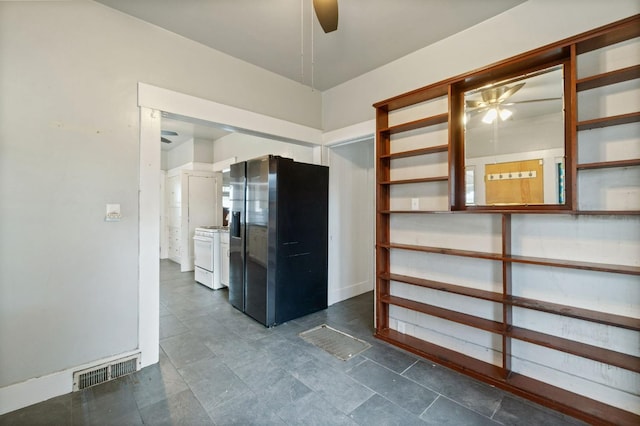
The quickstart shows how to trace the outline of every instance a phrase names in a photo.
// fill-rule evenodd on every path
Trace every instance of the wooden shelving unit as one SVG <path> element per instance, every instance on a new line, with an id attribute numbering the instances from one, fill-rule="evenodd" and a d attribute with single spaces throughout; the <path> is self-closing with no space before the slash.
<path id="1" fill-rule="evenodd" d="M 514 267 L 536 268 L 631 277 L 640 277 L 640 266 L 514 254 L 513 238 L 519 232 L 512 222 L 517 215 L 564 215 L 600 217 L 616 220 L 640 214 L 640 210 L 581 210 L 577 201 L 578 174 L 588 170 L 640 167 L 639 158 L 579 163 L 577 156 L 577 133 L 593 129 L 640 122 L 640 111 L 577 122 L 578 93 L 640 78 L 640 65 L 634 65 L 583 78 L 576 78 L 576 62 L 579 55 L 632 39 L 640 37 L 640 15 L 536 50 L 471 73 L 455 77 L 375 104 L 377 115 L 377 172 L 376 337 L 466 374 L 586 421 L 602 424 L 640 424 L 639 415 L 547 383 L 536 377 L 529 377 L 512 370 L 513 345 L 518 341 L 593 361 L 634 373 L 640 373 L 640 357 L 565 337 L 537 331 L 532 326 L 514 321 L 515 312 L 531 311 L 560 318 L 568 318 L 640 333 L 640 319 L 618 314 L 516 295 L 512 289 L 519 279 L 514 276 Z M 469 85 L 489 82 L 487 75 L 499 80 L 518 71 L 529 72 L 534 68 L 563 62 L 569 82 L 565 92 L 566 104 L 573 108 L 567 116 L 565 136 L 567 140 L 567 205 L 555 207 L 465 208 L 464 203 L 464 166 L 460 146 L 464 133 L 460 123 L 463 92 Z M 453 218 L 479 214 L 491 215 L 500 226 L 500 247 L 491 252 L 395 242 L 390 219 L 399 220 L 416 214 L 428 220 L 439 215 Z M 400 332 L 390 326 L 390 307 L 400 308 L 499 336 L 501 346 L 492 349 L 502 357 L 499 365 Z M 418 253 L 492 263 L 492 270 L 501 270 L 501 291 L 490 291 L 469 287 L 463 283 L 447 282 L 395 272 L 391 253 Z M 447 182 L 449 206 L 434 210 L 392 209 L 391 186 L 408 184 L 431 185 L 437 182 Z M 501 314 L 491 320 L 459 310 L 398 296 L 391 290 L 397 284 L 500 306 Z M 448 176 L 426 176 L 407 179 L 391 179 L 392 160 L 448 153 Z M 448 143 L 395 152 L 391 149 L 395 135 L 444 123 L 448 124 Z M 389 116 L 393 111 L 438 98 L 448 96 L 448 111 L 389 127 Z"/>

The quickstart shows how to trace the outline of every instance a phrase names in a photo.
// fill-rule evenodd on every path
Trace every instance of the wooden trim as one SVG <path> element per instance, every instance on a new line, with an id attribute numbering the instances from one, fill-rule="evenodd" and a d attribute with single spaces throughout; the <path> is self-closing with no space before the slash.
<path id="1" fill-rule="evenodd" d="M 593 30 L 574 37 L 577 48 L 577 53 L 582 54 L 634 38 L 640 37 L 640 15 L 635 15 L 630 17 Z"/>
<path id="2" fill-rule="evenodd" d="M 577 145 L 578 141 L 576 124 L 578 115 L 578 107 L 576 87 L 575 83 L 577 79 L 577 62 L 576 45 L 571 45 L 569 62 L 564 64 L 564 70 L 565 74 L 564 83 L 564 91 L 565 103 L 569 103 L 569 108 L 565 108 L 565 202 L 564 206 L 574 210 L 578 205 L 577 171 L 575 167 L 577 162 L 578 152 Z"/>
<path id="3" fill-rule="evenodd" d="M 510 297 L 512 293 L 512 264 L 503 260 L 502 265 L 502 321 L 503 325 L 502 348 L 502 363 L 505 373 L 504 379 L 507 379 L 512 369 L 512 344 L 510 336 L 506 332 L 512 328 L 513 320 L 513 311 L 511 305 L 504 303 L 504 300 Z M 502 214 L 502 246 L 501 251 L 504 258 L 510 256 L 512 251 L 512 219 L 510 214 Z"/>
<path id="4" fill-rule="evenodd" d="M 465 152 L 464 131 L 462 125 L 464 105 L 464 92 L 460 85 L 448 85 L 449 95 L 449 157 L 448 161 L 449 173 L 449 210 L 463 210 L 465 207 L 465 184 L 464 180 L 465 172 Z"/>

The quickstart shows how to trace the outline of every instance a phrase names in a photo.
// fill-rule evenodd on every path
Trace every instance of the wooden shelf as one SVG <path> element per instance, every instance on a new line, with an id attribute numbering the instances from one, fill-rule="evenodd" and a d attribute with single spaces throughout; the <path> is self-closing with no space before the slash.
<path id="1" fill-rule="evenodd" d="M 640 275 L 640 267 L 636 266 L 609 264 L 567 260 L 563 260 L 525 256 L 512 255 L 510 256 L 505 256 L 503 260 L 515 263 L 529 264 L 534 265 L 555 267 L 586 270 L 601 272 L 616 273 L 632 275 Z"/>
<path id="2" fill-rule="evenodd" d="M 603 312 L 538 300 L 515 296 L 510 296 L 503 302 L 512 306 L 534 310 L 578 319 L 602 324 L 606 325 L 615 326 L 632 330 L 640 331 L 640 319 Z"/>
<path id="3" fill-rule="evenodd" d="M 627 81 L 640 78 L 640 65 L 636 65 L 625 68 L 592 76 L 577 80 L 576 85 L 576 90 L 579 92 Z"/>
<path id="4" fill-rule="evenodd" d="M 577 123 L 577 130 L 580 131 L 589 130 L 593 129 L 626 124 L 640 121 L 640 112 L 633 112 L 614 116 L 606 117 L 583 121 Z"/>
<path id="5" fill-rule="evenodd" d="M 578 170 L 588 170 L 597 169 L 610 168 L 631 167 L 640 165 L 640 159 L 629 159 L 627 160 L 607 161 L 601 162 L 585 163 L 579 164 L 576 166 Z"/>
<path id="6" fill-rule="evenodd" d="M 411 179 L 384 181 L 378 183 L 381 185 L 392 185 L 403 184 L 422 183 L 448 181 L 448 176 L 436 176 L 434 177 L 419 178 Z"/>
<path id="7" fill-rule="evenodd" d="M 507 380 L 507 385 L 506 389 L 557 410 L 570 414 L 591 424 L 606 425 L 638 425 L 640 421 L 640 416 L 635 414 L 571 392 L 517 373 L 512 373 Z"/>
<path id="8" fill-rule="evenodd" d="M 621 222 L 629 216 L 640 216 L 640 210 L 579 210 L 579 199 L 582 171 L 640 166 L 640 158 L 577 164 L 577 132 L 640 122 L 640 111 L 576 122 L 576 112 L 584 100 L 575 93 L 627 82 L 636 83 L 640 77 L 640 64 L 577 79 L 578 55 L 640 36 L 640 14 L 626 19 L 425 87 L 376 103 L 376 202 L 376 337 L 470 376 L 594 424 L 640 424 L 640 416 L 541 381 L 541 373 L 532 370 L 527 377 L 512 371 L 516 364 L 511 348 L 520 341 L 579 357 L 592 363 L 600 363 L 640 374 L 640 360 L 631 343 L 615 341 L 616 348 L 635 353 L 631 355 L 578 341 L 575 333 L 567 333 L 565 338 L 531 330 L 535 328 L 527 319 L 514 323 L 514 311 L 526 309 L 544 313 L 543 317 L 560 324 L 568 318 L 640 333 L 640 319 L 607 312 L 513 295 L 513 289 L 525 285 L 522 275 L 542 270 L 551 275 L 558 271 L 549 268 L 563 268 L 581 271 L 566 276 L 570 286 L 580 293 L 581 276 L 587 272 L 605 283 L 612 273 L 640 277 L 640 266 L 525 256 L 512 253 L 517 249 L 512 240 L 517 231 L 512 215 L 517 214 L 527 223 L 535 219 L 527 215 L 562 215 L 603 217 L 603 223 Z M 463 115 L 465 92 L 502 80 L 560 64 L 564 68 L 565 130 L 565 171 L 566 205 L 537 205 L 467 206 L 465 202 L 465 164 Z M 393 223 L 413 224 L 413 230 L 421 232 L 415 215 L 480 214 L 501 215 L 491 219 L 485 235 L 499 236 L 501 240 L 490 252 L 395 243 Z M 390 313 L 395 306 L 470 327 L 469 331 L 494 333 L 491 343 L 484 345 L 497 365 L 481 361 L 465 354 L 464 345 L 454 344 L 451 349 L 389 329 Z M 395 273 L 404 250 L 457 257 L 444 269 L 454 277 L 459 264 L 472 265 L 460 258 L 478 259 L 474 264 L 491 261 L 480 265 L 495 272 L 499 291 L 488 291 L 469 287 L 454 278 L 443 278 L 453 282 L 444 282 L 428 279 L 417 270 L 413 276 Z M 446 200 L 429 205 L 443 210 L 392 210 L 394 185 L 436 182 L 447 185 Z M 391 153 L 392 135 L 429 126 L 445 129 L 448 137 L 446 144 Z M 395 180 L 391 178 L 400 166 L 394 159 L 417 157 L 414 162 L 432 163 L 437 152 L 447 157 L 447 175 Z M 448 103 L 448 112 L 396 125 L 389 125 L 389 112 L 444 97 Z M 455 302 L 464 300 L 458 296 L 492 303 L 497 314 L 490 320 L 464 312 Z M 446 220 L 439 231 L 451 238 L 450 246 L 473 247 L 465 234 L 455 229 L 458 221 Z M 633 289 L 634 280 L 627 278 L 620 289 L 606 287 L 586 291 L 593 299 L 607 293 Z M 423 296 L 392 296 L 392 290 L 402 285 Z M 450 303 L 444 305 L 425 297 L 435 292 Z M 604 385 L 620 390 L 613 375 Z M 455 338 L 455 333 L 444 325 L 442 332 Z M 595 374 L 591 371 L 579 376 L 590 381 Z M 406 187 L 413 194 L 424 187 Z M 543 233 L 540 238 L 548 242 L 551 236 Z M 419 327 L 424 321 L 416 317 L 415 326 Z M 556 224 L 554 217 L 541 221 Z M 570 386 L 559 378 L 562 387 Z M 542 298 L 554 300 L 553 294 Z M 606 182 L 603 186 L 616 185 Z"/>
<path id="9" fill-rule="evenodd" d="M 515 210 L 381 210 L 377 213 L 384 214 L 528 214 L 536 215 L 540 214 L 555 215 L 598 215 L 602 216 L 613 215 L 623 215 L 627 216 L 632 215 L 640 215 L 640 210 L 564 210 L 560 211 L 554 210 L 525 210 L 527 211 Z"/>
<path id="10" fill-rule="evenodd" d="M 380 214 L 442 214 L 447 213 L 445 214 L 456 213 L 451 211 L 445 210 L 381 210 L 377 212 Z"/>
<path id="11" fill-rule="evenodd" d="M 442 152 L 448 151 L 448 145 L 440 145 L 418 149 L 388 154 L 380 155 L 381 159 L 389 158 L 390 159 L 394 159 L 425 155 Z"/>
<path id="12" fill-rule="evenodd" d="M 578 215 L 598 215 L 602 216 L 611 215 L 627 215 L 625 216 L 634 215 L 640 215 L 640 210 L 578 210 L 572 213 Z"/>
<path id="13" fill-rule="evenodd" d="M 454 370 L 549 407 L 569 414 L 583 420 L 593 423 L 597 420 L 598 424 L 623 425 L 637 425 L 640 421 L 640 416 L 565 390 L 517 373 L 512 373 L 505 379 L 505 371 L 500 367 L 460 353 L 390 329 L 376 331 L 375 337 Z"/>
<path id="14" fill-rule="evenodd" d="M 396 281 L 422 287 L 451 293 L 489 301 L 503 303 L 503 298 L 502 294 L 488 291 L 450 284 L 436 281 L 412 277 L 398 274 L 387 273 L 385 274 L 380 274 L 379 278 L 392 281 Z"/>
<path id="15" fill-rule="evenodd" d="M 390 134 L 395 134 L 412 130 L 414 130 L 448 122 L 449 115 L 448 113 L 440 114 L 409 122 L 396 125 L 386 128 L 380 129 L 380 132 L 387 132 Z"/>
<path id="16" fill-rule="evenodd" d="M 567 353 L 618 367 L 638 373 L 640 373 L 640 358 L 607 349 L 538 332 L 517 327 L 512 327 L 505 335 L 515 339 Z"/>
<path id="17" fill-rule="evenodd" d="M 509 296 L 505 299 L 502 294 L 468 287 L 392 273 L 381 273 L 378 278 L 390 281 L 395 281 L 431 289 L 493 302 L 507 304 L 516 307 L 524 308 L 583 320 L 632 330 L 640 331 L 640 319 L 597 311 L 566 305 L 515 296 Z"/>
<path id="18" fill-rule="evenodd" d="M 388 243 L 379 243 L 378 247 L 407 250 L 455 256 L 474 258 L 515 263 L 529 264 L 534 265 L 587 270 L 601 272 L 616 273 L 632 275 L 640 275 L 640 266 L 622 265 L 566 260 L 514 255 L 503 255 L 495 253 L 480 252 L 437 247 Z"/>
<path id="19" fill-rule="evenodd" d="M 380 299 L 383 303 L 405 308 L 410 310 L 429 315 L 475 328 L 494 333 L 503 333 L 503 324 L 500 322 L 493 321 L 467 314 L 407 299 L 388 295 L 382 295 Z"/>
<path id="20" fill-rule="evenodd" d="M 378 243 L 378 247 L 394 249 L 398 249 L 422 252 L 456 256 L 482 259 L 500 261 L 504 258 L 501 254 L 488 253 L 475 251 L 463 250 L 435 247 L 413 245 L 389 243 Z"/>
<path id="21" fill-rule="evenodd" d="M 477 378 L 490 378 L 496 381 L 501 381 L 505 371 L 500 367 L 457 352 L 396 331 L 390 329 L 376 330 L 376 337 L 396 345 L 406 350 L 420 355 L 458 371 L 463 372 Z"/>

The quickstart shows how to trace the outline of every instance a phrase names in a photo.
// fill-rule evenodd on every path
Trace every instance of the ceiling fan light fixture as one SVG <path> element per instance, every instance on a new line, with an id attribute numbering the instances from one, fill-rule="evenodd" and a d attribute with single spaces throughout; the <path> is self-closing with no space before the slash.
<path id="1" fill-rule="evenodd" d="M 499 115 L 501 120 L 504 121 L 510 118 L 513 114 L 513 113 L 511 110 L 503 108 L 502 107 L 499 111 Z"/>
<path id="2" fill-rule="evenodd" d="M 482 120 L 483 123 L 490 124 L 497 118 L 498 114 L 497 108 L 490 108 L 485 114 Z"/>
<path id="3" fill-rule="evenodd" d="M 338 0 L 313 0 L 313 6 L 319 22 L 325 33 L 328 33 L 337 30 L 338 24 Z"/>

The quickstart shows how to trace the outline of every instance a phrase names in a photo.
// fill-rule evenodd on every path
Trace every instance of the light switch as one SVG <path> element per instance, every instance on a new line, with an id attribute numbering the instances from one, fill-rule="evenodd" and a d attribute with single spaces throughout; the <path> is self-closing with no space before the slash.
<path id="1" fill-rule="evenodd" d="M 414 210 L 419 210 L 419 198 L 412 198 L 411 201 L 411 209 Z"/>
<path id="2" fill-rule="evenodd" d="M 106 207 L 106 212 L 105 221 L 120 221 L 122 216 L 121 215 L 120 204 L 107 204 Z"/>

